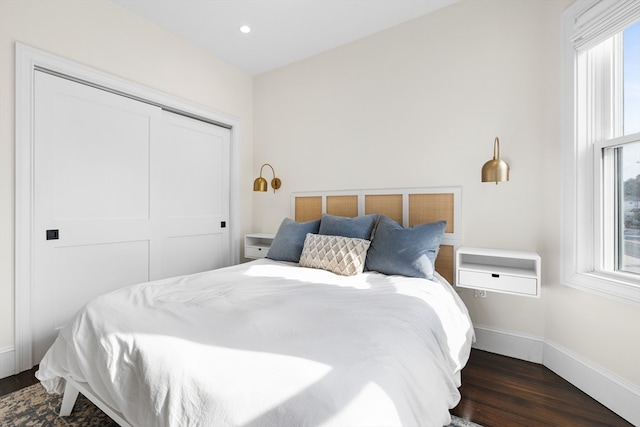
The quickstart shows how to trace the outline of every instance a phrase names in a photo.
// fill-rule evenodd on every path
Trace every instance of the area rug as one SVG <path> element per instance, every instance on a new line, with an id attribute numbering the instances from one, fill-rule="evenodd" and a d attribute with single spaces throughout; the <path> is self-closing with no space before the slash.
<path id="1" fill-rule="evenodd" d="M 71 415 L 67 417 L 59 417 L 58 413 L 62 400 L 62 395 L 48 394 L 40 384 L 35 384 L 0 398 L 0 426 L 25 427 L 115 427 L 119 426 L 80 393 Z M 472 422 L 452 416 L 452 423 L 447 427 L 483 427 Z"/>

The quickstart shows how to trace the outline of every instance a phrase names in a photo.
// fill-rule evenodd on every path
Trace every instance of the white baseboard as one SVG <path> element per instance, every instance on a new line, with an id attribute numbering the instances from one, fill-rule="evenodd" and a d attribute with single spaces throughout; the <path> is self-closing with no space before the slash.
<path id="1" fill-rule="evenodd" d="M 542 364 L 635 426 L 640 426 L 640 387 L 625 380 L 578 354 L 565 349 L 554 342 L 537 337 L 529 336 L 475 324 L 476 342 L 473 347 L 479 349 L 519 359 Z"/>
<path id="2" fill-rule="evenodd" d="M 628 382 L 609 371 L 597 365 L 591 361 L 548 340 L 545 343 L 543 365 L 553 371 L 634 425 L 640 427 L 640 387 Z"/>
<path id="3" fill-rule="evenodd" d="M 544 342 L 542 338 L 514 333 L 509 331 L 501 330 L 480 325 L 474 325 L 476 336 L 476 341 L 472 347 L 475 348 L 519 359 L 542 364 L 543 356 Z"/>
<path id="4" fill-rule="evenodd" d="M 0 348 L 0 379 L 8 377 L 13 375 L 16 373 L 15 366 L 15 349 L 12 345 L 8 347 Z"/>

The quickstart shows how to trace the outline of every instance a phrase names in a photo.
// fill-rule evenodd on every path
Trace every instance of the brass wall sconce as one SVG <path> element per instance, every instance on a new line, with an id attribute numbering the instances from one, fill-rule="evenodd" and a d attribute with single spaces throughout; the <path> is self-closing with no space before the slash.
<path id="1" fill-rule="evenodd" d="M 498 136 L 496 137 L 494 143 L 494 154 L 493 159 L 485 163 L 482 168 L 482 182 L 495 182 L 497 184 L 501 182 L 509 181 L 509 165 L 504 161 L 500 159 L 500 149 Z"/>
<path id="2" fill-rule="evenodd" d="M 275 172 L 273 168 L 270 164 L 266 163 L 261 166 L 260 171 L 260 176 L 255 179 L 253 189 L 254 191 L 265 192 L 267 191 L 268 187 L 266 179 L 262 177 L 262 173 L 264 166 L 268 166 L 272 169 L 273 177 L 271 181 L 271 187 L 273 188 L 274 192 L 281 187 L 281 180 L 275 176 Z"/>

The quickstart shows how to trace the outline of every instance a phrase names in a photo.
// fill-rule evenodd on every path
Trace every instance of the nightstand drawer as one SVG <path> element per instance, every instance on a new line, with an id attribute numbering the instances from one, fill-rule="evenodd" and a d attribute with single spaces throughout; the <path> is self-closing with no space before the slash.
<path id="1" fill-rule="evenodd" d="M 537 279 L 534 277 L 521 277 L 505 274 L 459 270 L 459 277 L 458 275 L 459 286 L 489 290 L 490 291 L 500 291 L 535 296 L 537 292 Z"/>
<path id="2" fill-rule="evenodd" d="M 248 258 L 265 258 L 267 255 L 269 248 L 267 247 L 245 246 L 245 257 Z"/>
<path id="3" fill-rule="evenodd" d="M 274 239 L 275 234 L 261 233 L 257 233 L 253 234 L 249 234 L 245 236 L 244 253 L 244 257 L 250 259 L 265 258 Z"/>

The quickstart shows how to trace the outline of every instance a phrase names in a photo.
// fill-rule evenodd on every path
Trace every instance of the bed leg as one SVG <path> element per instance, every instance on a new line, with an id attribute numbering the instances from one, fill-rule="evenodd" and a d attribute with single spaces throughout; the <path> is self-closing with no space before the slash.
<path id="1" fill-rule="evenodd" d="M 79 390 L 75 388 L 73 384 L 69 381 L 67 381 L 66 384 L 62 402 L 60 410 L 60 416 L 69 416 L 72 411 L 79 393 Z"/>

